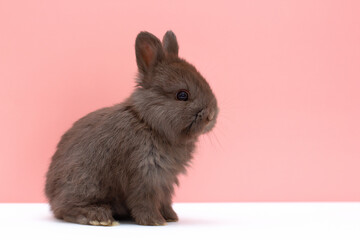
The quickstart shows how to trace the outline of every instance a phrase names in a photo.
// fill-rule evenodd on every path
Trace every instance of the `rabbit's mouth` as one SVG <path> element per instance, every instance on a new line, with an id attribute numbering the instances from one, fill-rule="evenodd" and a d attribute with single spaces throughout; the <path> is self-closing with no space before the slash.
<path id="1" fill-rule="evenodd" d="M 200 113 L 204 110 L 200 109 L 194 116 L 193 119 L 190 123 L 184 130 L 185 134 L 188 135 L 192 135 L 197 133 L 202 131 L 199 129 L 199 122 L 201 118 L 201 117 Z"/>
<path id="2" fill-rule="evenodd" d="M 197 116 L 195 116 L 195 117 L 191 123 L 185 128 L 185 133 L 188 135 L 190 135 L 193 130 L 195 124 L 197 119 Z"/>
<path id="3" fill-rule="evenodd" d="M 214 126 L 216 122 L 217 112 L 217 110 L 213 111 L 210 111 L 206 108 L 199 110 L 195 115 L 191 123 L 186 127 L 185 132 L 189 135 L 194 134 L 199 135 L 210 131 Z"/>

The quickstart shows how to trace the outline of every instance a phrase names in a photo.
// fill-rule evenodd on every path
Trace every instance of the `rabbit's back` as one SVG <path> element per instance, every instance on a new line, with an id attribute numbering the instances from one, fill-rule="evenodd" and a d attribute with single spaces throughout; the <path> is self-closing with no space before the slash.
<path id="1" fill-rule="evenodd" d="M 88 114 L 74 123 L 72 127 L 63 135 L 52 158 L 47 177 L 45 192 L 50 201 L 54 198 L 75 198 L 76 195 L 82 194 L 91 195 L 92 189 L 95 195 L 99 195 L 94 192 L 100 190 L 100 184 L 104 185 L 111 171 L 113 159 L 118 152 L 118 146 L 122 143 L 118 139 L 126 135 L 118 124 L 114 125 L 113 122 L 120 122 L 124 119 L 129 118 L 122 110 L 122 104 L 107 108 L 103 108 Z"/>

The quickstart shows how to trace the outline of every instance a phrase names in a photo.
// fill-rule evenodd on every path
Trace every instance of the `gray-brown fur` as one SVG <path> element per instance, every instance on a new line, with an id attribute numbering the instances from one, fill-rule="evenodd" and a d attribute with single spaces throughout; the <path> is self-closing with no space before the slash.
<path id="1" fill-rule="evenodd" d="M 139 71 L 137 81 L 138 85 L 130 97 L 122 103 L 95 111 L 78 120 L 62 137 L 53 156 L 47 175 L 45 191 L 55 216 L 66 221 L 84 224 L 103 225 L 111 225 L 115 218 L 130 216 L 140 225 L 161 225 L 168 221 L 177 221 L 178 217 L 172 208 L 172 196 L 174 192 L 174 184 L 178 184 L 177 176 L 184 172 L 192 157 L 196 142 L 200 134 L 210 131 L 214 126 L 218 112 L 217 102 L 208 84 L 195 67 L 178 57 L 178 44 L 174 34 L 168 30 L 163 39 L 163 43 L 153 35 L 147 32 L 141 32 L 137 37 L 135 45 L 137 63 Z M 176 96 L 180 89 L 185 89 L 189 94 L 189 101 L 179 101 Z"/>

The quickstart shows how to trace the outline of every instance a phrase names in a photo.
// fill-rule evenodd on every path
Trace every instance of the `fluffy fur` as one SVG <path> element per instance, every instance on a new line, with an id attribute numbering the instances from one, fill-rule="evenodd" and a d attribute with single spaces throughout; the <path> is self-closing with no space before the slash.
<path id="1" fill-rule="evenodd" d="M 195 67 L 178 57 L 178 44 L 174 32 L 168 31 L 165 35 L 162 42 L 149 32 L 142 32 L 137 36 L 135 45 L 136 59 L 139 71 L 137 81 L 138 85 L 130 97 L 124 102 L 114 106 L 100 109 L 89 114 L 79 120 L 62 136 L 47 173 L 45 191 L 55 217 L 74 223 L 98 225 L 113 225 L 114 219 L 130 216 L 140 225 L 163 225 L 167 221 L 177 221 L 178 217 L 172 208 L 172 197 L 174 190 L 174 184 L 178 184 L 177 176 L 184 172 L 192 156 L 198 136 L 214 128 L 218 112 L 217 101 L 208 84 Z M 177 100 L 177 92 L 185 90 L 190 94 L 187 101 Z"/>

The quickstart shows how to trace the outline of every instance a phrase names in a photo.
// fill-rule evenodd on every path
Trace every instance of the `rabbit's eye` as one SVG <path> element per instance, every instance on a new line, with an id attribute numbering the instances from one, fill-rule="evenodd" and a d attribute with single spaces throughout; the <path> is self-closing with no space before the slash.
<path id="1" fill-rule="evenodd" d="M 189 94 L 188 91 L 184 90 L 181 90 L 177 93 L 176 98 L 177 96 L 177 100 L 183 101 L 187 101 L 188 99 Z"/>

